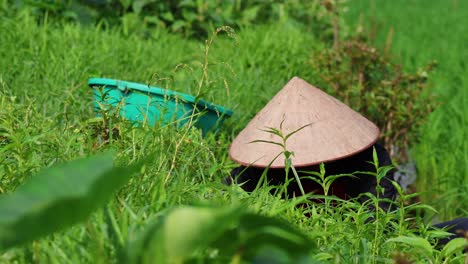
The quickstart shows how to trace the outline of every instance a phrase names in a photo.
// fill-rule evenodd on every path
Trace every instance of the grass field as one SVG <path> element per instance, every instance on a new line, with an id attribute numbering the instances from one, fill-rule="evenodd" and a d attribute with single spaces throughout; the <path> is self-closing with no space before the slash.
<path id="1" fill-rule="evenodd" d="M 235 41 L 221 33 L 210 48 L 209 82 L 200 91 L 201 98 L 234 109 L 235 114 L 223 127 L 220 133 L 203 138 L 197 130 L 177 130 L 172 127 L 132 128 L 117 118 L 110 121 L 119 129 L 121 137 L 107 141 L 98 136 L 104 128 L 87 123 L 96 115 L 92 110 L 92 92 L 86 85 L 89 77 L 107 77 L 151 84 L 193 94 L 198 92 L 196 82 L 202 72 L 200 66 L 204 59 L 203 43 L 156 30 L 142 34 L 124 35 L 120 28 L 108 29 L 42 21 L 39 26 L 27 11 L 0 19 L 0 137 L 0 194 L 9 193 L 42 168 L 111 148 L 117 149 L 117 160 L 123 164 L 134 163 L 154 152 L 153 166 L 146 166 L 108 202 L 105 208 L 94 213 L 86 222 L 25 245 L 0 253 L 0 263 L 115 263 L 123 247 L 132 241 L 141 230 L 168 209 L 183 205 L 205 204 L 229 207 L 242 206 L 258 214 L 275 217 L 289 223 L 315 241 L 312 257 L 320 263 L 390 263 L 396 252 L 411 259 L 435 263 L 442 262 L 443 253 L 415 239 L 402 241 L 388 240 L 397 236 L 412 236 L 416 230 L 422 238 L 432 242 L 440 233 L 428 231 L 422 222 L 410 226 L 404 205 L 398 212 L 377 214 L 377 222 L 366 222 L 371 213 L 358 203 L 346 202 L 330 208 L 329 203 L 311 205 L 307 218 L 297 205 L 304 201 L 299 198 L 287 201 L 271 196 L 266 187 L 249 195 L 237 188 L 228 188 L 220 183 L 235 165 L 228 157 L 227 152 L 230 142 L 264 104 L 294 75 L 313 82 L 313 74 L 308 63 L 312 50 L 325 47 L 313 36 L 304 34 L 300 27 L 287 22 L 279 24 L 246 28 L 239 32 Z M 382 46 L 391 21 L 396 21 L 392 49 L 409 68 L 435 58 L 440 64 L 432 86 L 444 102 L 421 132 L 421 142 L 413 149 L 419 172 L 420 191 L 427 192 L 427 201 L 441 212 L 440 219 L 466 215 L 466 142 L 466 74 L 463 26 L 459 21 L 467 12 L 460 0 L 458 8 L 448 7 L 441 1 L 423 5 L 415 1 L 375 2 L 372 10 L 368 1 L 350 1 L 349 23 L 356 23 L 361 9 L 377 15 L 376 21 L 382 21 L 382 36 L 377 36 L 377 45 Z M 460 253 L 444 259 L 462 264 L 463 257 Z M 244 263 L 234 259 L 218 258 L 215 263 Z M 445 14 L 437 16 L 440 21 L 430 19 L 434 8 Z M 420 18 L 425 27 L 408 28 L 416 23 Z M 196 251 L 196 256 L 203 260 L 209 253 Z M 181 63 L 187 66 L 185 70 L 173 71 Z M 446 40 L 438 42 L 439 36 L 445 36 Z M 438 194 L 431 191 L 436 186 Z M 399 202 L 404 203 L 405 195 Z"/>
<path id="2" fill-rule="evenodd" d="M 350 8 L 346 18 L 352 24 L 357 25 L 362 14 L 365 26 L 375 28 L 375 41 L 377 46 L 383 49 L 386 44 L 389 31 L 394 30 L 391 46 L 391 51 L 406 68 L 411 69 L 434 60 L 438 62 L 438 66 L 432 77 L 430 92 L 437 95 L 441 103 L 440 107 L 430 116 L 430 120 L 420 132 L 420 141 L 413 149 L 413 155 L 418 171 L 417 187 L 419 191 L 424 193 L 425 201 L 435 206 L 441 213 L 441 218 L 448 218 L 461 215 L 467 215 L 468 194 L 468 162 L 467 158 L 468 142 L 468 124 L 466 118 L 468 114 L 468 101 L 467 97 L 468 85 L 468 68 L 466 62 L 468 51 L 465 47 L 468 41 L 467 26 L 463 21 L 468 15 L 468 3 L 464 1 L 394 1 L 364 1 L 350 1 Z"/>

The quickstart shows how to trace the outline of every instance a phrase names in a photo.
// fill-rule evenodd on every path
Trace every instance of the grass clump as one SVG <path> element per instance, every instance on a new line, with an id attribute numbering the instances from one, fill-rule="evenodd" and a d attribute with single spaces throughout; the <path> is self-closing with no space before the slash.
<path id="1" fill-rule="evenodd" d="M 394 55 L 398 61 L 402 61 L 403 71 L 416 72 L 421 64 L 429 63 L 433 60 L 437 60 L 437 70 L 432 73 L 428 83 L 428 92 L 437 96 L 438 106 L 428 117 L 427 121 L 416 133 L 418 144 L 411 144 L 410 155 L 417 168 L 417 174 L 416 185 L 419 191 L 423 192 L 422 200 L 435 206 L 440 213 L 441 218 L 448 219 L 468 213 L 464 205 L 468 203 L 467 193 L 468 179 L 466 154 L 467 146 L 467 134 L 466 118 L 468 111 L 466 106 L 467 69 L 465 61 L 468 55 L 463 43 L 466 43 L 465 26 L 458 21 L 467 15 L 468 6 L 466 1 L 432 1 L 422 4 L 417 2 L 399 1 L 367 1 L 355 1 L 346 14 L 346 20 L 357 29 L 360 24 L 369 29 L 370 36 L 375 45 L 383 49 L 387 46 L 389 31 L 393 35 L 391 43 L 388 47 L 388 52 Z"/>

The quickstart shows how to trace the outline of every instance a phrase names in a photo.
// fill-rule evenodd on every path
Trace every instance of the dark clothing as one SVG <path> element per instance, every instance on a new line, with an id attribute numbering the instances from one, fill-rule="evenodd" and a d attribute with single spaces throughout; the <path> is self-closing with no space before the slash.
<path id="1" fill-rule="evenodd" d="M 466 233 L 468 232 L 468 218 L 460 218 L 453 220 L 436 224 L 435 223 L 434 227 L 446 230 L 446 231 L 451 233 L 454 234 L 446 238 L 442 239 L 438 242 L 439 245 L 443 245 L 447 243 L 451 240 L 455 238 L 460 237 L 458 238 L 468 237 Z M 468 249 L 465 249 L 465 253 L 468 250 Z"/>
<path id="2" fill-rule="evenodd" d="M 355 177 L 344 176 L 335 180 L 332 184 L 328 194 L 336 196 L 343 199 L 356 198 L 361 194 L 369 192 L 376 195 L 376 191 L 377 181 L 375 176 L 358 172 L 367 172 L 376 173 L 375 165 L 373 163 L 373 149 L 375 148 L 379 162 L 379 167 L 388 166 L 392 165 L 390 157 L 387 151 L 380 144 L 375 145 L 359 153 L 352 156 L 325 164 L 325 175 L 353 174 Z M 229 185 L 234 181 L 242 187 L 245 191 L 252 192 L 256 187 L 265 168 L 260 168 L 240 166 L 231 170 L 231 177 L 225 178 L 225 183 Z M 296 168 L 303 186 L 305 193 L 323 194 L 323 191 L 319 184 L 307 177 L 317 177 L 303 173 L 305 171 L 319 171 L 319 165 L 310 167 Z M 397 191 L 390 181 L 393 180 L 393 171 L 389 171 L 379 184 L 384 188 L 384 193 L 380 197 L 394 200 L 397 194 Z M 269 169 L 266 177 L 269 185 L 279 186 L 285 182 L 286 173 L 284 169 Z M 287 186 L 287 197 L 299 196 L 301 194 L 298 183 L 294 180 Z M 387 211 L 390 207 L 390 203 L 382 202 L 378 205 L 383 209 Z M 362 196 L 359 201 L 364 202 L 369 199 L 367 196 Z M 295 178 L 291 170 L 288 174 L 289 179 Z"/>
<path id="3" fill-rule="evenodd" d="M 339 178 L 333 182 L 329 191 L 329 195 L 335 195 L 340 198 L 346 199 L 359 197 L 360 194 L 369 193 L 376 195 L 377 180 L 375 175 L 369 175 L 363 172 L 377 173 L 373 163 L 373 149 L 375 148 L 379 163 L 379 167 L 388 166 L 392 165 L 391 159 L 385 148 L 378 144 L 375 145 L 359 153 L 352 156 L 325 164 L 325 176 L 344 174 L 352 174 L 356 177 L 345 177 Z M 225 184 L 232 185 L 233 181 L 241 186 L 245 191 L 250 192 L 255 190 L 265 169 L 260 168 L 240 166 L 231 170 L 231 176 L 224 180 Z M 460 218 L 454 220 L 437 224 L 433 226 L 439 228 L 443 228 L 454 235 L 438 241 L 438 245 L 443 245 L 447 243 L 452 239 L 459 237 L 463 237 L 468 230 L 468 218 Z M 296 168 L 300 178 L 305 193 L 323 194 L 322 187 L 312 179 L 303 178 L 312 176 L 302 173 L 305 171 L 319 171 L 319 165 L 305 168 Z M 390 170 L 381 180 L 380 185 L 385 190 L 379 197 L 391 200 L 395 200 L 397 195 L 397 191 L 391 182 L 393 179 L 394 170 Z M 266 176 L 268 184 L 277 186 L 282 185 L 285 181 L 286 174 L 284 169 L 269 169 Z M 285 198 L 302 195 L 297 182 L 294 180 L 287 186 L 287 193 Z M 393 209 L 390 202 L 380 202 L 379 207 L 385 211 Z M 366 196 L 360 196 L 360 202 L 364 202 L 370 199 Z M 288 174 L 289 179 L 295 179 L 291 170 Z M 370 203 L 371 209 L 374 209 Z"/>

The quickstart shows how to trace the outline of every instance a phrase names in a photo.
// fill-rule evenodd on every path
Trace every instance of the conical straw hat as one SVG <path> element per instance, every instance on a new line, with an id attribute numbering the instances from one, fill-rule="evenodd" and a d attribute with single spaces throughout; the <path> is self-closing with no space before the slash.
<path id="1" fill-rule="evenodd" d="M 285 155 L 279 155 L 283 150 L 282 146 L 270 142 L 282 143 L 282 139 L 277 135 L 264 131 L 270 128 L 279 129 L 284 136 L 300 128 L 304 127 L 289 137 L 286 142 L 286 150 L 293 152 L 292 164 L 297 167 L 308 166 L 344 158 L 359 152 L 373 145 L 379 136 L 379 129 L 373 123 L 338 100 L 297 77 L 293 77 L 272 99 L 247 125 L 232 142 L 229 152 L 230 158 L 234 161 L 243 165 L 258 167 L 285 168 Z"/>

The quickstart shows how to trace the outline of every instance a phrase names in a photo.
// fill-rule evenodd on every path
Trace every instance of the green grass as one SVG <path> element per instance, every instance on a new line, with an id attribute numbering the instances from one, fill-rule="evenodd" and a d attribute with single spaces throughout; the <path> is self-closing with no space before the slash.
<path id="1" fill-rule="evenodd" d="M 424 201 L 436 207 L 440 212 L 440 218 L 446 219 L 458 216 L 467 215 L 468 194 L 468 124 L 466 118 L 468 114 L 468 68 L 466 62 L 468 55 L 466 45 L 468 38 L 466 23 L 461 22 L 468 16 L 468 2 L 455 0 L 451 1 L 436 0 L 432 1 L 404 0 L 391 1 L 373 0 L 354 0 L 349 3 L 347 19 L 351 24 L 357 25 L 362 14 L 364 25 L 368 28 L 374 27 L 376 31 L 375 44 L 382 49 L 386 46 L 387 37 L 391 27 L 394 31 L 390 51 L 407 69 L 414 70 L 418 67 L 433 60 L 438 61 L 438 66 L 431 78 L 430 92 L 436 95 L 441 104 L 431 115 L 427 124 L 419 132 L 419 143 L 415 145 L 412 152 L 418 171 L 417 188 L 419 192 L 423 192 Z"/>
<path id="2" fill-rule="evenodd" d="M 395 214 L 380 213 L 378 223 L 365 223 L 370 214 L 365 206 L 352 202 L 344 202 L 332 207 L 321 204 L 311 205 L 307 212 L 311 216 L 307 218 L 297 206 L 304 200 L 296 199 L 286 201 L 270 195 L 266 187 L 249 195 L 237 188 L 228 188 L 220 182 L 234 165 L 229 159 L 227 153 L 230 142 L 254 115 L 292 76 L 297 75 L 312 82 L 310 68 L 306 63 L 312 49 L 324 46 L 312 36 L 304 35 L 301 28 L 288 23 L 248 28 L 238 33 L 237 42 L 222 35 L 214 42 L 210 55 L 210 62 L 226 62 L 231 65 L 233 73 L 220 63 L 209 66 L 209 79 L 215 81 L 202 87 L 201 94 L 204 99 L 234 109 L 235 114 L 218 134 L 202 138 L 198 130 L 177 130 L 169 126 L 150 128 L 146 127 L 134 128 L 117 118 L 110 119 L 110 126 L 119 128 L 120 137 L 105 140 L 102 135 L 104 127 L 87 123 L 96 114 L 92 112 L 92 94 L 86 83 L 89 77 L 115 78 L 164 86 L 182 92 L 193 93 L 197 91 L 196 80 L 189 70 L 174 72 L 175 65 L 183 63 L 193 68 L 195 76 L 201 76 L 200 63 L 203 59 L 203 44 L 156 30 L 143 34 L 123 35 L 119 28 L 109 29 L 43 22 L 39 26 L 28 13 L 20 13 L 17 17 L 1 18 L 0 79 L 0 193 L 9 193 L 41 168 L 110 148 L 117 149 L 117 161 L 128 165 L 153 153 L 157 155 L 151 166 L 146 166 L 119 191 L 103 210 L 98 210 L 86 222 L 29 244 L 1 253 L 0 262 L 17 263 L 43 262 L 48 263 L 113 263 L 118 256 L 119 249 L 134 239 L 136 234 L 166 210 L 180 205 L 205 204 L 232 206 L 242 205 L 254 212 L 286 220 L 316 241 L 315 258 L 331 263 L 365 263 L 390 262 L 394 251 L 402 252 L 415 259 L 438 261 L 441 257 L 440 252 L 425 253 L 418 250 L 418 246 L 387 242 L 390 237 L 412 234 L 404 207 Z M 415 227 L 425 239 L 433 240 L 437 233 L 425 232 L 425 225 Z M 172 78 L 172 82 L 161 81 L 162 77 Z M 227 79 L 228 87 L 224 86 L 223 78 Z"/>

